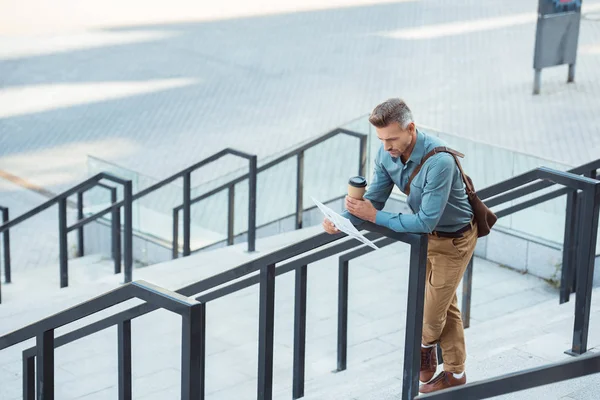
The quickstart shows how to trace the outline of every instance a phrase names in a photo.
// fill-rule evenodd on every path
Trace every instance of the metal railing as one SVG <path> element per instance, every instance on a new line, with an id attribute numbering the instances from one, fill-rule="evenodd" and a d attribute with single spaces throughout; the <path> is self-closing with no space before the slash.
<path id="1" fill-rule="evenodd" d="M 560 304 L 569 301 L 570 294 L 574 292 L 574 284 L 576 260 L 576 234 L 580 222 L 577 217 L 582 206 L 582 195 L 568 188 L 563 188 L 500 211 L 497 215 L 501 218 L 544 202 L 566 195 L 567 197 L 566 219 L 563 248 L 563 258 L 561 274 L 561 285 Z M 503 189 L 503 182 L 484 189 L 479 192 L 479 196 L 483 199 L 488 206 L 495 206 L 535 192 L 553 186 L 553 182 L 539 182 L 500 196 Z M 566 171 L 573 174 L 580 175 L 593 179 L 597 179 L 597 171 L 600 167 L 600 160 L 596 160 Z"/>
<path id="2" fill-rule="evenodd" d="M 576 290 L 576 314 L 572 347 L 568 354 L 581 354 L 587 352 L 587 343 L 591 292 L 593 281 L 594 259 L 598 228 L 598 209 L 600 205 L 600 199 L 596 193 L 600 181 L 596 180 L 596 171 L 600 166 L 600 159 L 565 172 L 543 168 L 539 168 L 479 191 L 479 195 L 490 208 L 528 195 L 556 184 L 565 186 L 564 188 L 551 192 L 498 211 L 496 215 L 501 218 L 544 202 L 565 195 L 567 196 L 567 211 L 565 221 L 565 232 L 563 250 L 563 263 L 561 275 L 560 303 L 568 302 L 571 291 Z M 463 323 L 467 328 L 470 323 L 470 317 L 473 265 L 472 259 L 463 277 L 463 294 L 462 303 Z"/>
<path id="3" fill-rule="evenodd" d="M 257 174 L 267 170 L 293 157 L 297 157 L 296 173 L 295 222 L 295 228 L 300 229 L 303 225 L 303 212 L 305 211 L 303 202 L 304 174 L 304 152 L 340 134 L 351 136 L 359 139 L 359 149 L 358 174 L 364 176 L 366 172 L 367 144 L 367 135 L 340 128 L 337 128 L 288 152 L 261 166 L 256 171 Z M 234 229 L 234 220 L 235 216 L 234 212 L 235 188 L 236 184 L 250 178 L 251 174 L 245 174 L 221 185 L 205 193 L 190 200 L 190 205 L 206 199 L 223 191 L 228 189 L 228 214 L 227 245 L 233 245 L 235 236 Z M 185 208 L 185 203 L 178 206 L 173 209 L 173 245 L 172 243 L 173 258 L 177 258 L 179 253 L 178 244 L 179 220 L 179 213 Z"/>
<path id="4" fill-rule="evenodd" d="M 228 226 L 228 244 L 233 244 L 234 232 L 233 233 L 235 185 L 247 179 L 249 184 L 247 246 L 248 252 L 255 252 L 256 234 L 256 206 L 257 174 L 274 166 L 294 156 L 298 156 L 296 196 L 296 228 L 302 228 L 302 213 L 304 209 L 302 201 L 303 189 L 304 152 L 309 149 L 339 134 L 349 135 L 360 139 L 359 162 L 359 174 L 364 174 L 366 170 L 366 150 L 367 139 L 366 135 L 343 129 L 336 129 L 297 148 L 258 168 L 256 156 L 233 149 L 227 148 L 133 195 L 131 181 L 126 181 L 106 173 L 100 173 L 11 221 L 8 220 L 8 209 L 2 207 L 3 221 L 0 230 L 4 237 L 4 255 L 5 283 L 11 283 L 10 242 L 9 229 L 41 212 L 55 204 L 59 204 L 59 243 L 61 282 L 61 288 L 68 285 L 68 270 L 67 233 L 77 229 L 77 254 L 80 258 L 85 254 L 84 243 L 84 226 L 99 219 L 107 214 L 112 213 L 111 229 L 112 233 L 111 250 L 115 264 L 115 273 L 121 273 L 121 251 L 123 250 L 125 267 L 124 276 L 124 283 L 132 282 L 133 250 L 132 221 L 132 203 L 156 191 L 179 178 L 183 178 L 183 204 L 177 207 L 174 213 L 173 246 L 173 258 L 178 257 L 178 240 L 179 212 L 183 210 L 183 256 L 191 255 L 191 205 L 218 193 L 225 189 L 229 189 Z M 196 170 L 227 155 L 232 155 L 246 159 L 250 164 L 248 173 L 196 198 L 191 199 L 191 174 Z M 85 192 L 97 186 L 107 189 L 111 192 L 111 205 L 87 217 L 84 217 L 83 202 Z M 78 222 L 67 228 L 66 217 L 67 197 L 77 194 L 77 212 Z M 100 179 L 107 179 L 124 185 L 124 200 L 116 201 L 116 188 L 100 183 Z M 124 239 L 123 249 L 121 245 L 121 231 L 120 210 L 121 206 L 125 209 Z"/>
<path id="5" fill-rule="evenodd" d="M 77 230 L 77 256 L 84 256 L 84 226 L 103 217 L 108 213 L 112 213 L 111 229 L 112 233 L 111 250 L 115 264 L 115 273 L 121 273 L 121 252 L 124 256 L 124 283 L 132 282 L 133 256 L 133 220 L 132 203 L 137 200 L 157 190 L 179 178 L 183 178 L 184 184 L 183 196 L 184 202 L 184 255 L 190 255 L 191 185 L 191 172 L 226 155 L 233 155 L 247 159 L 250 167 L 249 180 L 250 189 L 249 206 L 248 251 L 255 251 L 256 211 L 256 171 L 257 159 L 255 155 L 248 154 L 232 149 L 225 149 L 135 194 L 132 193 L 132 181 L 119 178 L 107 173 L 100 173 L 58 195 L 39 206 L 12 220 L 8 220 L 8 208 L 1 208 L 4 218 L 0 230 L 4 237 L 4 263 L 6 283 L 11 283 L 11 269 L 9 229 L 56 204 L 59 206 L 59 249 L 60 271 L 60 288 L 68 286 L 68 253 L 67 234 L 72 231 Z M 84 193 L 96 187 L 101 187 L 109 190 L 111 194 L 111 205 L 87 217 L 84 217 L 83 205 Z M 71 226 L 67 226 L 67 199 L 73 195 L 77 195 L 77 215 L 78 221 Z M 123 185 L 123 200 L 117 201 L 117 193 L 116 188 L 99 182 L 104 179 Z M 124 223 L 122 229 L 120 212 L 122 206 L 124 210 Z M 121 228 L 124 233 L 123 249 L 121 246 Z"/>
<path id="6" fill-rule="evenodd" d="M 156 309 L 165 309 L 182 316 L 181 387 L 181 399 L 199 399 L 204 391 L 204 380 L 198 378 L 204 373 L 205 341 L 203 329 L 205 325 L 205 305 L 189 299 L 181 295 L 143 281 L 137 281 L 126 285 L 86 302 L 0 337 L 0 351 L 30 339 L 36 339 L 35 356 L 24 359 L 23 370 L 23 399 L 28 400 L 39 399 L 54 400 L 54 355 L 60 339 L 55 337 L 55 330 L 61 327 L 131 299 L 137 298 L 146 301 L 145 305 L 150 305 Z M 132 355 L 131 320 L 118 321 L 118 353 L 119 399 L 132 399 Z"/>
<path id="7" fill-rule="evenodd" d="M 8 278 L 7 283 L 11 281 L 11 269 L 10 248 L 9 229 L 31 218 L 53 206 L 58 205 L 58 214 L 60 281 L 60 288 L 68 286 L 68 233 L 75 230 L 79 230 L 85 225 L 100 217 L 96 216 L 81 220 L 69 227 L 67 219 L 67 201 L 70 196 L 84 192 L 96 186 L 105 186 L 99 181 L 106 180 L 123 185 L 124 200 L 117 204 L 113 203 L 109 209 L 119 211 L 122 206 L 124 210 L 125 270 L 125 282 L 131 282 L 131 271 L 133 263 L 132 250 L 132 181 L 124 180 L 106 173 L 100 173 L 73 187 L 29 211 L 11 220 L 8 219 L 8 210 L 4 209 L 3 214 L 6 218 L 0 226 L 0 233 L 4 233 L 5 259 L 5 274 Z M 83 237 L 79 235 L 81 239 L 79 245 L 82 250 L 82 243 Z"/>
<path id="8" fill-rule="evenodd" d="M 10 234 L 8 230 L 2 232 L 3 239 L 2 240 L 3 257 L 4 275 L 6 283 L 11 283 L 11 267 L 10 244 Z M 2 214 L 2 224 L 8 223 L 9 219 L 9 209 L 6 207 L 0 206 L 0 211 Z M 0 284 L 0 304 L 2 299 L 1 281 Z"/>
<path id="9" fill-rule="evenodd" d="M 248 179 L 249 185 L 249 194 L 248 209 L 249 213 L 248 224 L 248 252 L 255 252 L 256 230 L 256 196 L 257 156 L 231 148 L 227 148 L 171 176 L 166 178 L 147 188 L 133 195 L 132 200 L 136 201 L 147 195 L 180 178 L 183 178 L 183 205 L 180 207 L 183 211 L 183 239 L 184 243 L 183 248 L 183 256 L 191 255 L 191 207 L 192 203 L 191 194 L 191 176 L 192 172 L 227 155 L 233 155 L 248 160 L 249 166 L 249 173 L 244 176 Z M 111 206 L 102 210 L 87 219 L 98 218 L 110 212 L 115 206 Z M 118 207 L 122 203 L 117 203 Z"/>
<path id="10" fill-rule="evenodd" d="M 600 372 L 600 354 L 585 354 L 577 358 L 530 369 L 464 385 L 425 395 L 419 396 L 418 399 L 452 400 L 461 399 L 483 399 L 563 381 L 581 377 Z"/>
<path id="11" fill-rule="evenodd" d="M 560 304 L 569 301 L 570 294 L 575 291 L 576 252 L 577 234 L 580 222 L 578 215 L 582 205 L 582 194 L 570 188 L 562 188 L 504 209 L 496 213 L 497 217 L 502 218 L 553 199 L 566 195 L 567 201 L 564 238 L 563 243 L 563 259 L 561 271 Z M 534 193 L 551 187 L 556 184 L 548 181 L 536 182 L 522 188 L 506 192 L 506 185 L 511 183 L 510 179 L 483 189 L 478 192 L 479 197 L 485 202 L 488 207 L 493 207 Z M 473 260 L 471 260 L 463 278 L 462 304 L 461 309 L 464 327 L 468 328 L 470 324 L 471 295 L 473 268 Z M 597 178 L 597 171 L 600 167 L 600 160 L 596 160 L 571 169 L 566 172 L 587 177 L 593 179 Z"/>
<path id="12" fill-rule="evenodd" d="M 293 396 L 299 399 L 304 391 L 307 279 L 307 269 L 309 264 L 363 245 L 354 239 L 323 247 L 343 238 L 344 234 L 330 235 L 322 233 L 180 289 L 174 292 L 184 296 L 201 295 L 195 299 L 202 305 L 202 312 L 205 316 L 207 303 L 256 284 L 260 286 L 259 317 L 259 341 L 258 345 L 259 365 L 257 399 L 272 399 L 275 277 L 294 271 L 296 276 L 295 286 Z M 427 235 L 419 235 L 393 232 L 370 223 L 365 223 L 366 237 L 383 245 L 398 241 L 411 244 L 407 325 L 417 323 L 418 329 L 407 331 L 405 342 L 404 389 L 414 397 L 418 392 L 418 372 L 420 360 L 421 329 L 423 312 L 427 245 Z M 131 320 L 158 309 L 156 304 L 144 303 L 54 338 L 52 345 L 57 348 L 115 325 L 130 324 Z M 23 399 L 34 399 L 35 364 L 41 348 L 39 344 L 23 351 Z M 124 394 L 121 400 L 131 399 L 131 392 L 127 388 L 131 381 L 131 368 L 119 368 L 119 392 Z M 206 322 L 204 318 L 198 323 L 196 344 L 204 350 Z M 200 356 L 200 369 L 194 376 L 201 388 L 204 388 L 204 351 Z M 0 337 L 0 350 L 15 343 L 11 340 L 14 333 Z M 194 399 L 204 399 L 204 390 Z M 182 400 L 193 398 L 182 395 Z M 64 315 L 70 315 L 71 310 L 67 310 Z M 76 307 L 84 307 L 92 301 Z M 120 352 L 119 364 L 123 358 Z"/>
<path id="13" fill-rule="evenodd" d="M 111 218 L 111 253 L 114 263 L 114 273 L 117 274 L 121 272 L 121 255 L 122 251 L 121 240 L 121 214 L 119 208 L 113 208 Z M 77 215 L 78 221 L 84 220 L 84 194 L 93 188 L 88 188 L 77 193 Z M 85 253 L 84 238 L 84 227 L 80 225 L 77 229 L 77 257 L 83 257 Z M 117 204 L 117 189 L 118 188 L 100 183 L 95 186 L 109 190 L 110 196 L 110 204 Z"/>

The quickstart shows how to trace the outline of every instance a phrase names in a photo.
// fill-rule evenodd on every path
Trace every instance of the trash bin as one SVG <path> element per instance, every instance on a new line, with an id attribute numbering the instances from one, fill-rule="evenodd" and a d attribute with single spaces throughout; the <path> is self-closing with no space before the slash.
<path id="1" fill-rule="evenodd" d="M 534 83 L 534 94 L 539 94 L 541 83 L 541 72 L 543 68 L 567 64 L 569 69 L 567 82 L 574 82 L 575 66 L 581 15 L 581 6 L 582 0 L 539 0 L 534 59 L 534 68 L 535 72 Z"/>

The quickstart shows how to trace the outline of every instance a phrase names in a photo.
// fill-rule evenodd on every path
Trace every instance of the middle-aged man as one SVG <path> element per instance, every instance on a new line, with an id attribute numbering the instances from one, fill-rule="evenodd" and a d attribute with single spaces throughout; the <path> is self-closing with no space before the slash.
<path id="1" fill-rule="evenodd" d="M 428 393 L 466 383 L 465 366 L 466 354 L 463 324 L 457 302 L 456 290 L 474 251 L 478 236 L 477 225 L 473 219 L 473 211 L 467 196 L 462 176 L 452 155 L 445 152 L 430 155 L 410 183 L 410 188 L 406 190 L 409 179 L 428 153 L 437 147 L 447 146 L 443 141 L 417 130 L 409 107 L 401 99 L 393 98 L 378 105 L 370 116 L 369 121 L 376 129 L 377 135 L 382 144 L 376 156 L 373 177 L 362 201 L 346 196 L 346 215 L 355 225 L 368 221 L 398 232 L 427 233 L 429 238 L 421 355 L 420 380 L 423 384 L 419 392 Z M 395 184 L 408 195 L 407 202 L 414 214 L 398 214 L 381 211 Z M 437 366 L 436 345 L 440 344 L 444 361 L 444 371 L 433 379 Z M 339 232 L 330 221 L 325 218 L 323 225 L 326 232 L 333 234 Z"/>

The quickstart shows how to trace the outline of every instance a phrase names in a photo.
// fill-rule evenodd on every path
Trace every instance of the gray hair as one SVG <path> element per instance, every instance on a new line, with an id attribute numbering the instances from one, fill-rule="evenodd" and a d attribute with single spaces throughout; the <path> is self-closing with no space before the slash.
<path id="1" fill-rule="evenodd" d="M 391 98 L 376 106 L 369 118 L 369 122 L 376 127 L 381 128 L 388 126 L 392 123 L 397 122 L 402 129 L 406 129 L 413 120 L 412 113 L 410 109 L 402 99 L 398 98 Z"/>

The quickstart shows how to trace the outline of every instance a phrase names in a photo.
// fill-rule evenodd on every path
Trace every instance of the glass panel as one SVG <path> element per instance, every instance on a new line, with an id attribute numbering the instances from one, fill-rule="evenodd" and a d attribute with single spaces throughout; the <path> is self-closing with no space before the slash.
<path id="1" fill-rule="evenodd" d="M 172 242 L 172 228 L 173 224 L 172 209 L 181 204 L 182 204 L 183 194 L 183 180 L 179 179 L 166 185 L 155 191 L 141 198 L 134 203 L 139 215 L 139 224 L 136 226 L 139 231 L 151 236 L 170 242 Z M 159 182 L 157 179 L 142 175 L 138 175 L 138 184 L 141 191 Z"/>
<path id="2" fill-rule="evenodd" d="M 224 190 L 191 206 L 191 236 L 190 238 L 192 251 L 227 239 L 227 224 L 228 218 L 227 214 L 228 206 L 228 191 Z M 183 216 L 180 212 L 180 230 L 183 226 Z M 183 232 L 180 231 L 179 240 L 182 245 Z"/>
<path id="3" fill-rule="evenodd" d="M 128 180 L 132 180 L 132 190 L 134 194 L 143 189 L 139 186 L 137 173 L 133 171 L 125 169 L 116 165 L 96 158 L 88 155 L 87 163 L 88 169 L 88 173 L 90 177 L 101 172 L 106 172 L 122 179 Z M 85 212 L 89 215 L 95 212 L 102 210 L 110 205 L 110 190 L 101 188 L 94 188 L 84 195 Z M 132 207 L 133 230 L 139 230 L 140 222 L 139 210 L 135 201 Z M 117 189 L 117 200 L 123 200 L 123 185 L 107 181 L 102 182 Z M 106 215 L 104 219 L 110 219 L 110 215 Z M 123 221 L 123 214 L 120 219 Z"/>
<path id="4" fill-rule="evenodd" d="M 258 227 L 295 213 L 296 203 L 296 172 L 297 160 L 295 156 L 258 174 L 257 195 L 257 225 Z M 236 187 L 236 197 L 241 197 L 245 204 L 238 206 L 236 203 L 236 230 L 243 231 L 247 231 L 247 195 L 248 185 L 246 181 L 246 184 L 241 186 L 240 192 L 245 194 L 238 196 Z M 242 213 L 237 211 L 241 208 L 245 209 Z M 238 215 L 243 215 L 243 218 L 238 218 Z"/>
<path id="5" fill-rule="evenodd" d="M 563 243 L 564 233 L 564 227 L 566 214 L 566 195 L 558 198 L 537 205 L 513 214 L 513 221 L 511 228 L 528 234 L 534 236 L 559 243 Z M 570 167 L 566 165 L 519 153 L 514 153 L 513 176 L 517 176 L 526 172 L 542 166 L 562 171 L 569 169 Z M 542 195 L 562 189 L 563 185 L 554 185 L 548 188 L 523 197 L 512 202 L 513 205 L 536 198 Z"/>
<path id="6" fill-rule="evenodd" d="M 315 207 L 312 197 L 321 202 L 325 202 L 343 196 L 347 193 L 347 184 L 349 177 L 359 174 L 359 139 L 345 134 L 339 134 L 311 149 L 305 150 L 304 171 L 304 208 Z"/>

